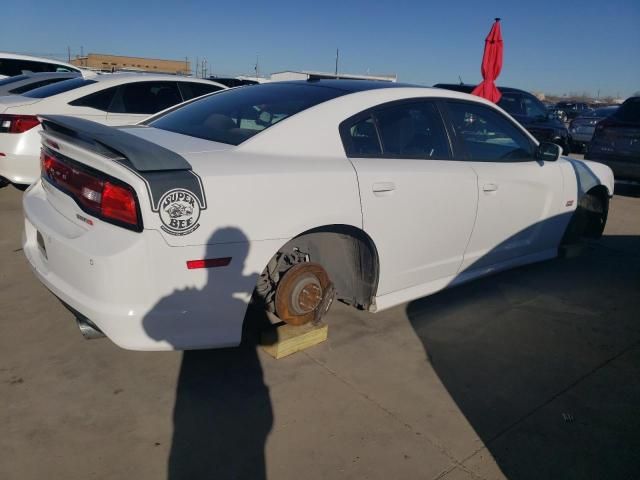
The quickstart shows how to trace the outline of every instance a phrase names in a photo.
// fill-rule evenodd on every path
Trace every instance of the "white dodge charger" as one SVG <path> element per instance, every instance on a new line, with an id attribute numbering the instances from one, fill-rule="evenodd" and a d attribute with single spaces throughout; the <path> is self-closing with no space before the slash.
<path id="1" fill-rule="evenodd" d="M 5 179 L 17 185 L 29 185 L 39 177 L 40 134 L 41 129 L 37 115 L 46 114 L 59 114 L 70 115 L 109 125 L 124 125 L 136 123 L 160 111 L 193 98 L 226 88 L 222 85 L 206 80 L 168 75 L 119 73 L 102 75 L 91 75 L 63 81 L 31 90 L 23 94 L 0 97 L 0 183 Z"/>
<path id="2" fill-rule="evenodd" d="M 362 81 L 325 80 L 266 84 L 222 91 L 160 114 L 139 126 L 115 128 L 65 116 L 42 116 L 42 175 L 24 195 L 25 229 L 23 249 L 38 279 L 72 311 L 87 336 L 105 335 L 123 348 L 145 350 L 208 348 L 238 345 L 248 304 L 251 300 L 291 325 L 319 320 L 336 298 L 353 307 L 375 312 L 496 271 L 555 257 L 563 244 L 602 233 L 614 184 L 611 169 L 601 164 L 561 157 L 558 145 L 539 143 L 500 108 L 482 99 L 453 91 Z"/>

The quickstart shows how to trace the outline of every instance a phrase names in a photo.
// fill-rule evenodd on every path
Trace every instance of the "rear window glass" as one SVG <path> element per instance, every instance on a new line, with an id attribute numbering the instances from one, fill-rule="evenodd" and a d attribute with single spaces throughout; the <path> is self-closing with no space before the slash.
<path id="1" fill-rule="evenodd" d="M 43 80 L 35 82 L 20 86 L 10 90 L 10 93 L 17 94 L 21 94 L 28 91 L 48 85 L 62 81 L 67 80 L 64 78 L 51 78 L 49 79 Z"/>
<path id="2" fill-rule="evenodd" d="M 640 97 L 625 101 L 619 108 L 615 113 L 614 117 L 622 121 L 629 122 L 640 123 Z"/>
<path id="3" fill-rule="evenodd" d="M 0 86 L 8 85 L 9 84 L 29 78 L 27 75 L 18 75 L 16 76 L 11 77 L 1 80 L 0 81 Z"/>
<path id="4" fill-rule="evenodd" d="M 95 83 L 97 81 L 81 78 L 76 78 L 63 81 L 58 83 L 45 86 L 31 90 L 25 93 L 24 96 L 32 98 L 45 98 L 74 89 Z"/>
<path id="5" fill-rule="evenodd" d="M 238 145 L 258 133 L 286 118 L 318 104 L 348 93 L 343 90 L 305 84 L 296 84 L 275 83 L 244 87 L 226 91 L 201 99 L 172 111 L 151 122 L 149 126 L 191 136 L 228 144 Z"/>

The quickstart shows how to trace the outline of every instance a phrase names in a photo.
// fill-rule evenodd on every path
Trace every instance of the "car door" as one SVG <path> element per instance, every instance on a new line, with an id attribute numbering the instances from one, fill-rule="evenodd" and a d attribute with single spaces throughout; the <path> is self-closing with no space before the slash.
<path id="1" fill-rule="evenodd" d="M 566 219 L 560 216 L 563 188 L 562 173 L 557 162 L 542 162 L 535 159 L 536 145 L 516 124 L 498 110 L 475 102 L 451 100 L 446 102 L 449 123 L 456 139 L 456 144 L 478 177 L 478 209 L 475 227 L 465 254 L 461 272 L 487 268 L 510 260 L 556 249 L 564 230 Z"/>
<path id="2" fill-rule="evenodd" d="M 341 133 L 347 153 L 356 171 L 360 190 L 364 229 L 375 241 L 380 261 L 380 278 L 378 288 L 378 296 L 439 280 L 446 283 L 448 277 L 455 275 L 463 259 L 463 255 L 472 230 L 476 212 L 477 192 L 476 174 L 467 163 L 452 161 L 451 147 L 436 101 L 417 99 L 387 104 L 363 113 L 341 124 Z"/>
<path id="3" fill-rule="evenodd" d="M 108 125 L 124 125 L 137 123 L 153 114 L 182 102 L 182 98 L 176 82 L 168 81 L 139 81 L 120 85 L 109 108 L 107 119 Z"/>

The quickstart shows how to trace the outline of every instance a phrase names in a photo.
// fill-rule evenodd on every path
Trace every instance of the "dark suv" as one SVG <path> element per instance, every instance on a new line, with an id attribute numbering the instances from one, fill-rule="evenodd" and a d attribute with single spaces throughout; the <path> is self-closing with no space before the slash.
<path id="1" fill-rule="evenodd" d="M 549 113 L 543 103 L 531 94 L 525 91 L 508 87 L 498 87 L 502 95 L 498 105 L 506 111 L 531 133 L 538 140 L 556 143 L 562 147 L 565 155 L 569 154 L 569 135 L 566 126 L 555 116 Z M 460 84 L 437 84 L 433 87 L 457 91 L 465 93 L 471 93 L 476 85 Z"/>
<path id="2" fill-rule="evenodd" d="M 601 121 L 596 125 L 593 137 L 585 154 L 585 159 L 591 159 L 608 165 L 613 171 L 616 179 L 620 179 L 640 181 L 640 97 L 631 97 L 620 106 L 613 115 Z"/>

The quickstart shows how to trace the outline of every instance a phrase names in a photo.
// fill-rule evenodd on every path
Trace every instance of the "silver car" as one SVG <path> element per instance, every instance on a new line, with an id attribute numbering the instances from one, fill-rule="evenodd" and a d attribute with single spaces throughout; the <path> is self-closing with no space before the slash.
<path id="1" fill-rule="evenodd" d="M 609 106 L 593 110 L 572 120 L 569 127 L 569 133 L 572 146 L 572 151 L 580 151 L 585 148 L 587 144 L 591 141 L 596 126 L 599 121 L 612 115 L 618 108 L 618 106 Z"/>

